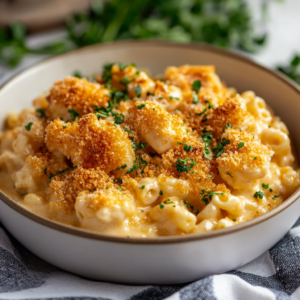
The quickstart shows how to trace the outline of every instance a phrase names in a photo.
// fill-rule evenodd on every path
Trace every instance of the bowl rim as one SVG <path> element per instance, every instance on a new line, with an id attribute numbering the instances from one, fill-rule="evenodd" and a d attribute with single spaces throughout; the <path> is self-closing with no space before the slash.
<path id="1" fill-rule="evenodd" d="M 298 188 L 291 196 L 278 206 L 266 213 L 258 217 L 243 223 L 227 228 L 204 233 L 190 234 L 182 236 L 154 237 L 148 237 L 144 238 L 136 237 L 126 237 L 116 236 L 94 232 L 89 230 L 75 227 L 51 220 L 30 211 L 13 200 L 0 190 L 0 200 L 17 212 L 33 221 L 38 223 L 43 226 L 69 234 L 88 239 L 112 242 L 117 243 L 142 244 L 164 244 L 189 242 L 214 238 L 238 232 L 266 221 L 283 211 L 297 201 L 300 196 L 300 188 Z M 119 41 L 97 44 L 70 51 L 59 55 L 52 56 L 42 60 L 23 70 L 7 80 L 0 88 L 0 102 L 2 92 L 6 86 L 13 82 L 22 75 L 48 62 L 84 52 L 96 51 L 104 48 L 130 46 L 162 46 L 164 47 L 200 50 L 208 52 L 213 52 L 233 59 L 238 60 L 257 68 L 279 79 L 289 87 L 298 92 L 300 99 L 300 87 L 294 82 L 286 76 L 276 71 L 267 68 L 257 63 L 253 60 L 245 55 L 237 51 L 223 49 L 203 43 L 184 43 L 168 41 L 154 40 L 128 40 L 124 41 Z"/>

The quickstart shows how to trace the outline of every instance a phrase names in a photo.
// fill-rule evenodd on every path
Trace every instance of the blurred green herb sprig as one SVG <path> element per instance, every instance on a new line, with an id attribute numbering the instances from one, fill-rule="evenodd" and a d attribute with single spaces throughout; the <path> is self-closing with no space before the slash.
<path id="1" fill-rule="evenodd" d="M 299 84 L 300 84 L 300 57 L 297 53 L 292 59 L 288 65 L 283 66 L 279 66 L 278 65 L 277 70 L 283 73 Z"/>
<path id="2" fill-rule="evenodd" d="M 26 29 L 20 24 L 12 24 L 8 29 L 0 29 L 0 60 L 12 67 L 18 65 L 24 56 L 28 54 L 57 54 L 76 48 L 103 42 L 126 39 L 159 39 L 186 42 L 194 41 L 203 42 L 227 48 L 238 48 L 252 53 L 259 47 L 264 44 L 266 36 L 257 36 L 254 31 L 252 15 L 244 0 L 154 0 L 113 0 L 109 1 L 93 0 L 91 4 L 91 10 L 89 14 L 81 12 L 66 20 L 66 29 L 67 35 L 66 39 L 52 43 L 41 48 L 33 48 L 26 45 Z"/>

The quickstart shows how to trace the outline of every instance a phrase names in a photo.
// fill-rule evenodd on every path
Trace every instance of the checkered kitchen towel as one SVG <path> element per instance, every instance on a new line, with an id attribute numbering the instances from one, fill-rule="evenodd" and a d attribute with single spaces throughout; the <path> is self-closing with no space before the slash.
<path id="1" fill-rule="evenodd" d="M 65 272 L 43 261 L 32 254 L 16 241 L 4 228 L 0 226 L 0 299 L 30 299 L 65 300 L 106 300 L 110 299 L 151 300 L 167 299 L 172 300 L 190 300 L 194 299 L 217 300 L 225 300 L 238 299 L 247 300 L 258 299 L 271 300 L 300 299 L 300 218 L 298 221 L 285 237 L 266 253 L 252 262 L 240 268 L 221 275 L 211 276 L 189 284 L 166 286 L 130 286 L 93 281 Z"/>

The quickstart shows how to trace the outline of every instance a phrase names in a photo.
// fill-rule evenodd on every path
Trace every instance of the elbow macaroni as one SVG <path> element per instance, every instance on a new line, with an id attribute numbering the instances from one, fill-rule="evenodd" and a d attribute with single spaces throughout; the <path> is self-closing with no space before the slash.
<path id="1" fill-rule="evenodd" d="M 74 226 L 106 234 L 136 237 L 179 235 L 202 233 L 229 227 L 252 219 L 278 206 L 300 187 L 300 171 L 291 167 L 294 160 L 288 129 L 270 109 L 264 100 L 250 90 L 238 95 L 234 88 L 227 88 L 218 77 L 213 66 L 195 66 L 167 67 L 163 80 L 156 79 L 132 65 L 108 64 L 96 82 L 70 77 L 55 83 L 48 93 L 40 96 L 33 101 L 34 109 L 25 109 L 20 113 L 9 113 L 5 123 L 5 130 L 0 133 L 0 188 L 25 207 L 48 218 Z"/>

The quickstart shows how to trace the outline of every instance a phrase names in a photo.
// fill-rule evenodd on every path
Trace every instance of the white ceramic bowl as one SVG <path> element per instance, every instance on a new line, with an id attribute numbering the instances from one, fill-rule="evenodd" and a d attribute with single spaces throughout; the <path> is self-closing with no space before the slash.
<path id="1" fill-rule="evenodd" d="M 140 239 L 107 236 L 68 226 L 49 220 L 34 214 L 19 205 L 0 191 L 0 219 L 4 226 L 28 249 L 45 260 L 61 268 L 86 277 L 101 280 L 137 284 L 170 284 L 192 281 L 208 275 L 224 272 L 243 265 L 257 257 L 274 245 L 289 229 L 300 215 L 300 190 L 297 190 L 289 199 L 273 210 L 251 221 L 229 228 L 207 233 L 182 236 Z M 220 77 L 230 86 L 236 87 L 240 92 L 251 89 L 266 100 L 287 125 L 290 130 L 292 139 L 298 152 L 300 148 L 300 136 L 298 132 L 300 125 L 300 92 L 299 87 L 280 74 L 266 69 L 237 54 L 197 44 L 182 44 L 152 41 L 144 42 L 133 41 L 92 46 L 49 59 L 32 67 L 18 75 L 3 86 L 0 91 L 0 121 L 4 120 L 5 115 L 12 110 L 20 110 L 31 105 L 32 99 L 48 89 L 56 81 L 78 70 L 86 74 L 99 72 L 103 64 L 109 62 L 135 63 L 140 67 L 149 68 L 153 74 L 162 73 L 166 66 L 189 64 L 214 64 Z"/>

